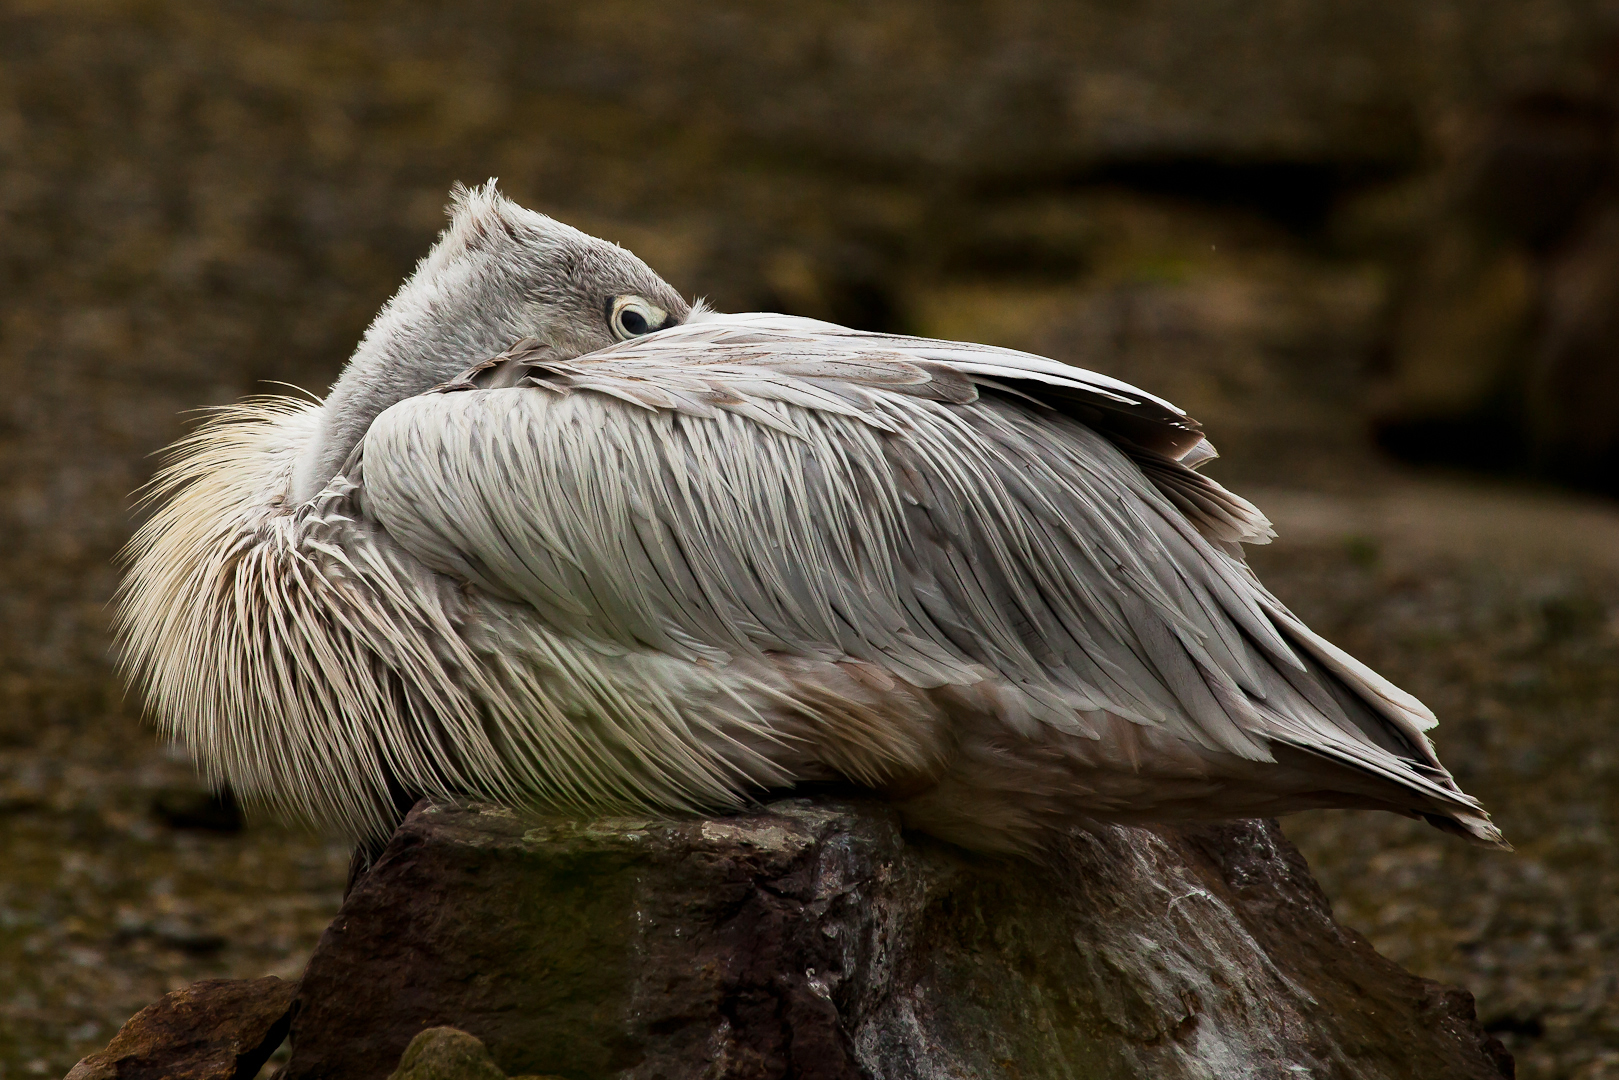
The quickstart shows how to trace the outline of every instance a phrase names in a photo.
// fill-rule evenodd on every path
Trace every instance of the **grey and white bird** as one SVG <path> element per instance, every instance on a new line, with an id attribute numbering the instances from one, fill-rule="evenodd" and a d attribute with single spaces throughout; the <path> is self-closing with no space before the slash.
<path id="1" fill-rule="evenodd" d="M 119 618 L 125 661 L 166 732 L 190 748 L 207 776 L 258 802 L 376 843 L 416 795 L 460 795 L 569 812 L 673 812 L 730 807 L 795 783 L 842 779 L 887 795 L 913 827 L 982 851 L 1025 851 L 1074 826 L 1272 815 L 1316 806 L 1393 810 L 1491 845 L 1502 836 L 1434 756 L 1429 709 L 1308 629 L 1254 578 L 1239 545 L 1269 541 L 1271 526 L 1256 508 L 1195 470 L 1213 452 L 1196 423 L 1166 401 L 1103 375 L 1005 348 L 874 333 L 778 314 L 723 315 L 688 303 L 630 252 L 506 201 L 491 184 L 455 195 L 449 228 L 373 324 L 324 402 L 269 398 L 236 406 L 180 443 L 154 490 L 163 503 L 132 541 Z"/>

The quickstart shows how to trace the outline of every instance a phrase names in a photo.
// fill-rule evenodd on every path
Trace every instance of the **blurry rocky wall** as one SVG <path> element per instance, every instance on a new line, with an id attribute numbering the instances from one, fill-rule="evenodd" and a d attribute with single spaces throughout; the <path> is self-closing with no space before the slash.
<path id="1" fill-rule="evenodd" d="M 12 0 L 0 5 L 0 665 L 0 724 L 33 725 L 62 712 L 103 707 L 113 555 L 139 515 L 131 496 L 198 409 L 292 384 L 323 393 L 369 319 L 434 238 L 449 185 L 497 176 L 512 197 L 636 249 L 678 287 L 727 309 L 771 308 L 882 328 L 1024 346 L 1137 382 L 1189 408 L 1227 454 L 1220 476 L 1341 485 L 1374 464 L 1375 444 L 1412 457 L 1550 474 L 1606 487 L 1619 440 L 1619 199 L 1612 146 L 1619 97 L 1618 6 L 1581 0 L 1132 0 L 747 4 L 710 0 L 429 4 Z"/>

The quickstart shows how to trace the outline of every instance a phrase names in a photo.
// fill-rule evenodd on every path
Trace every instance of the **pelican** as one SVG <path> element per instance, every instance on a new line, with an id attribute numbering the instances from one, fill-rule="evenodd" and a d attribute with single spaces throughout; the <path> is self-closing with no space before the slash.
<path id="1" fill-rule="evenodd" d="M 573 814 L 718 811 L 806 781 L 847 781 L 893 800 L 908 826 L 979 851 L 1034 852 L 1062 832 L 1091 825 L 1265 816 L 1324 806 L 1393 810 L 1487 845 L 1506 846 L 1479 803 L 1459 789 L 1424 733 L 1436 722 L 1425 706 L 1307 628 L 1251 573 L 1240 546 L 1273 537 L 1261 511 L 1196 470 L 1215 453 L 1197 423 L 1171 404 L 1107 376 L 1010 349 L 874 332 L 778 314 L 722 314 L 686 301 L 632 253 L 506 200 L 493 183 L 453 192 L 449 227 L 373 323 L 325 400 L 259 399 L 230 408 L 178 444 L 152 491 L 161 504 L 130 543 L 118 617 L 123 660 L 165 733 L 188 747 L 205 775 L 250 801 L 378 845 L 418 796 L 467 797 Z"/>

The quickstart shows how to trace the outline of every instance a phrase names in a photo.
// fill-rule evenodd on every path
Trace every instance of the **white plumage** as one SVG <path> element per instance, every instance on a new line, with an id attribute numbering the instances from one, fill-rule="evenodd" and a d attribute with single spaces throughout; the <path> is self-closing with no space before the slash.
<path id="1" fill-rule="evenodd" d="M 376 322 L 324 404 L 275 399 L 236 407 L 182 443 L 157 488 L 166 501 L 133 541 L 120 618 L 127 662 L 166 729 L 240 794 L 375 842 L 414 796 L 460 794 L 575 811 L 713 809 L 804 780 L 845 779 L 889 794 L 914 826 L 982 850 L 1024 850 L 1073 825 L 1273 814 L 1319 805 L 1393 809 L 1491 844 L 1501 836 L 1438 762 L 1423 732 L 1435 722 L 1423 705 L 1308 630 L 1253 578 L 1237 545 L 1272 535 L 1259 511 L 1193 470 L 1213 450 L 1179 409 L 1113 379 L 1007 349 L 876 334 L 780 315 L 722 315 L 691 308 L 631 254 L 504 201 L 491 186 L 458 195 L 451 228 Z"/>

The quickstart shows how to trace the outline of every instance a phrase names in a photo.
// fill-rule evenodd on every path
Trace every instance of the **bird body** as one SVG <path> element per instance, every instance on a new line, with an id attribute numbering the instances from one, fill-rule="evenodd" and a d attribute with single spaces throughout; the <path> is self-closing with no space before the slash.
<path id="1" fill-rule="evenodd" d="M 1074 825 L 1267 815 L 1323 805 L 1396 810 L 1490 844 L 1501 836 L 1433 756 L 1426 707 L 1305 628 L 1248 570 L 1239 544 L 1270 539 L 1262 513 L 1195 470 L 1212 452 L 1197 425 L 1168 403 L 1110 378 L 1008 349 L 865 332 L 783 315 L 722 315 L 689 306 L 630 254 L 506 202 L 490 186 L 459 195 L 451 228 L 376 323 L 324 403 L 275 399 L 238 406 L 182 443 L 157 488 L 166 501 L 133 541 L 120 618 L 127 662 L 166 729 L 242 795 L 374 841 L 392 828 L 403 796 L 460 794 L 575 811 L 714 809 L 805 780 L 848 780 L 888 795 L 913 826 L 980 850 L 1029 850 Z"/>

